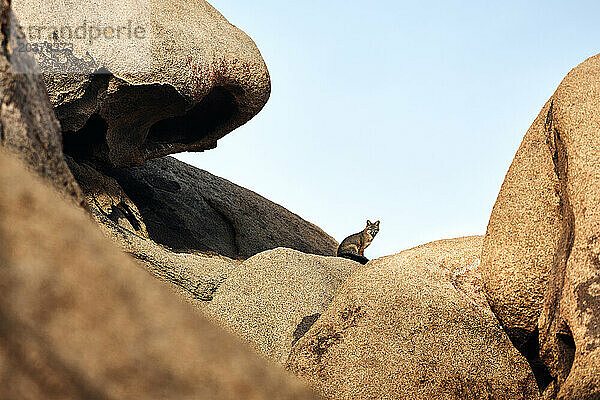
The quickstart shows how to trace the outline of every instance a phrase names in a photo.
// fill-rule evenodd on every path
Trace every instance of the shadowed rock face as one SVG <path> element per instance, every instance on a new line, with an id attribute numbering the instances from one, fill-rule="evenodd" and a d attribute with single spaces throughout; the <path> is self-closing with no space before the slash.
<path id="1" fill-rule="evenodd" d="M 253 192 L 172 158 L 168 157 L 149 161 L 144 166 L 110 170 L 107 177 L 89 165 L 70 161 L 70 165 L 84 192 L 88 206 L 99 222 L 112 232 L 110 236 L 137 235 L 133 241 L 146 240 L 149 246 L 166 247 L 178 253 L 200 252 L 225 256 L 231 258 L 244 259 L 266 250 L 282 247 L 287 247 L 308 253 L 334 256 L 338 243 L 319 228 L 293 213 Z M 141 248 L 131 251 L 135 254 L 143 253 Z"/>
<path id="2" fill-rule="evenodd" d="M 485 304 L 478 303 L 465 292 L 462 284 L 456 284 L 454 271 L 463 270 L 479 256 L 481 237 L 474 237 L 440 241 L 417 247 L 395 255 L 373 260 L 358 270 L 337 290 L 333 301 L 304 336 L 293 347 L 287 363 L 290 370 L 307 381 L 328 399 L 486 399 L 537 399 L 539 395 L 533 375 L 526 361 L 517 351 Z"/>
<path id="3" fill-rule="evenodd" d="M 560 85 L 526 135 L 505 180 L 490 220 L 482 257 L 482 274 L 492 309 L 499 317 L 517 345 L 539 347 L 533 355 L 541 359 L 550 373 L 544 397 L 550 399 L 596 399 L 600 397 L 600 287 L 600 239 L 600 125 L 600 56 L 595 56 L 571 71 Z"/>
<path id="4" fill-rule="evenodd" d="M 254 42 L 205 1 L 172 0 L 168 2 L 153 0 L 118 3 L 109 0 L 68 2 L 64 0 L 15 0 L 14 7 L 25 27 L 40 23 L 46 26 L 77 26 L 85 21 L 96 21 L 124 25 L 131 22 L 144 31 L 144 37 L 120 53 L 115 48 L 122 42 L 98 39 L 86 46 L 76 41 L 74 52 L 68 54 L 64 70 L 73 70 L 85 59 L 90 61 L 87 69 L 78 73 L 61 74 L 56 68 L 54 59 L 37 55 L 54 106 L 65 136 L 65 150 L 74 158 L 112 166 L 142 165 L 148 159 L 184 151 L 202 151 L 216 147 L 217 140 L 249 120 L 261 110 L 270 96 L 270 78 L 262 57 Z"/>
<path id="5" fill-rule="evenodd" d="M 118 183 L 136 206 L 152 240 L 178 251 L 209 251 L 233 258 L 247 258 L 263 251 L 281 247 L 286 247 L 307 253 L 330 256 L 334 256 L 338 243 L 319 228 L 295 214 L 251 191 L 170 157 L 148 161 L 144 166 L 112 170 L 108 172 Z"/>
<path id="6" fill-rule="evenodd" d="M 16 26 L 10 24 L 17 19 L 10 12 L 8 1 L 4 0 L 0 2 L 0 21 L 2 28 L 0 32 L 0 100 L 0 146 L 4 146 L 26 161 L 32 169 L 52 183 L 58 190 L 81 203 L 81 193 L 63 158 L 62 147 L 62 135 L 47 95 L 45 87 L 34 59 L 28 53 L 19 51 L 19 45 L 24 43 L 23 32 Z"/>
<path id="7" fill-rule="evenodd" d="M 25 398 L 52 399 L 310 399 L 317 398 L 300 383 L 276 366 L 268 363 L 248 350 L 244 344 L 210 323 L 106 240 L 83 212 L 68 204 L 25 170 L 23 165 L 6 157 L 4 151 L 0 151 L 0 310 L 0 399 L 8 400 Z"/>

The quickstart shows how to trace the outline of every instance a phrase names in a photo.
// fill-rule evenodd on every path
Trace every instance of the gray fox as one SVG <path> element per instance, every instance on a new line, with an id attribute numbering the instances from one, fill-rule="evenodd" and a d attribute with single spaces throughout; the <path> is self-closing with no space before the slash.
<path id="1" fill-rule="evenodd" d="M 337 256 L 346 258 L 365 264 L 369 261 L 364 255 L 364 251 L 371 243 L 379 231 L 380 220 L 373 223 L 369 220 L 367 220 L 366 228 L 360 232 L 349 236 L 342 241 L 337 250 Z"/>

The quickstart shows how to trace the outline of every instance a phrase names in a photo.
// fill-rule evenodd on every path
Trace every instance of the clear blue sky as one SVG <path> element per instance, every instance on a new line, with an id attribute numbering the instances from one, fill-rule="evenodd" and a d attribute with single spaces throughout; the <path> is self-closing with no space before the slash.
<path id="1" fill-rule="evenodd" d="M 273 84 L 271 98 L 264 110 L 247 124 L 220 140 L 217 149 L 198 154 L 181 154 L 178 158 L 253 190 L 323 228 L 339 241 L 363 228 L 366 218 L 382 220 L 380 234 L 365 254 L 370 258 L 386 255 L 432 240 L 485 233 L 489 216 L 505 174 L 526 130 L 566 73 L 582 61 L 600 51 L 600 1 L 512 1 L 492 2 L 470 1 L 356 1 L 211 0 L 212 5 L 255 40 L 269 68 Z"/>

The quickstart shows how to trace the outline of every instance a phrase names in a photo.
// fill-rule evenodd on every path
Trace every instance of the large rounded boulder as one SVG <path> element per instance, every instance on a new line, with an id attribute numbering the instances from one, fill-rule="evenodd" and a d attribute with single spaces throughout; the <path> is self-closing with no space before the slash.
<path id="1" fill-rule="evenodd" d="M 492 212 L 483 246 L 481 271 L 485 284 L 488 299 L 496 315 L 517 347 L 524 349 L 536 336 L 537 324 L 542 308 L 545 291 L 560 238 L 562 218 L 560 211 L 559 182 L 553 166 L 553 156 L 548 146 L 548 138 L 546 132 L 547 116 L 551 106 L 547 103 L 526 134 L 507 174 Z"/>
<path id="2" fill-rule="evenodd" d="M 274 250 L 263 252 L 247 260 L 233 270 L 215 293 L 212 300 L 202 305 L 202 310 L 227 329 L 241 337 L 267 358 L 284 364 L 292 347 L 312 325 L 327 308 L 339 286 L 357 269 L 361 267 L 359 263 L 342 258 L 320 256 L 302 253 L 291 249 L 279 248 Z"/>
<path id="3" fill-rule="evenodd" d="M 491 306 L 513 340 L 533 363 L 540 358 L 545 367 L 544 396 L 550 399 L 595 399 L 600 397 L 600 236 L 600 78 L 600 56 L 595 56 L 573 69 L 562 82 L 527 133 L 504 182 L 490 220 L 482 255 L 482 274 Z"/>
<path id="4" fill-rule="evenodd" d="M 13 7 L 25 32 L 44 75 L 51 99 L 65 135 L 65 149 L 70 155 L 110 166 L 140 165 L 148 159 L 182 151 L 201 151 L 215 147 L 217 140 L 249 120 L 262 109 L 270 95 L 270 77 L 259 51 L 252 40 L 205 1 L 172 0 L 167 2 L 156 0 L 121 2 L 110 1 L 14 0 Z"/>
<path id="5" fill-rule="evenodd" d="M 436 242 L 372 261 L 358 271 L 339 288 L 332 303 L 311 328 L 295 345 L 287 362 L 288 369 L 306 380 L 329 399 L 535 399 L 539 396 L 535 380 L 527 362 L 513 346 L 495 318 L 485 306 L 477 303 L 455 284 L 450 270 L 461 270 L 479 256 L 481 237 Z"/>
<path id="6" fill-rule="evenodd" d="M 105 233 L 158 277 L 174 284 L 187 297 L 193 300 L 208 301 L 233 269 L 245 259 L 263 251 L 285 246 L 302 252 L 326 255 L 336 254 L 337 242 L 319 228 L 295 214 L 253 192 L 172 158 L 167 157 L 148 161 L 144 166 L 109 170 L 110 176 L 103 174 L 87 163 L 80 164 L 69 158 L 69 165 L 83 192 L 87 208 Z"/>

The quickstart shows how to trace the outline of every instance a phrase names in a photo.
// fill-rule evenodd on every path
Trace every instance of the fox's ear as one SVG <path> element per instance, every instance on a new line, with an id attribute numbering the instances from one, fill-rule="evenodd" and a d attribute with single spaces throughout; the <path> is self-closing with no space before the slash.
<path id="1" fill-rule="evenodd" d="M 370 220 L 367 220 L 367 226 L 372 224 Z"/>
<path id="2" fill-rule="evenodd" d="M 376 224 L 374 225 L 379 226 L 380 222 L 379 220 L 374 223 Z"/>

